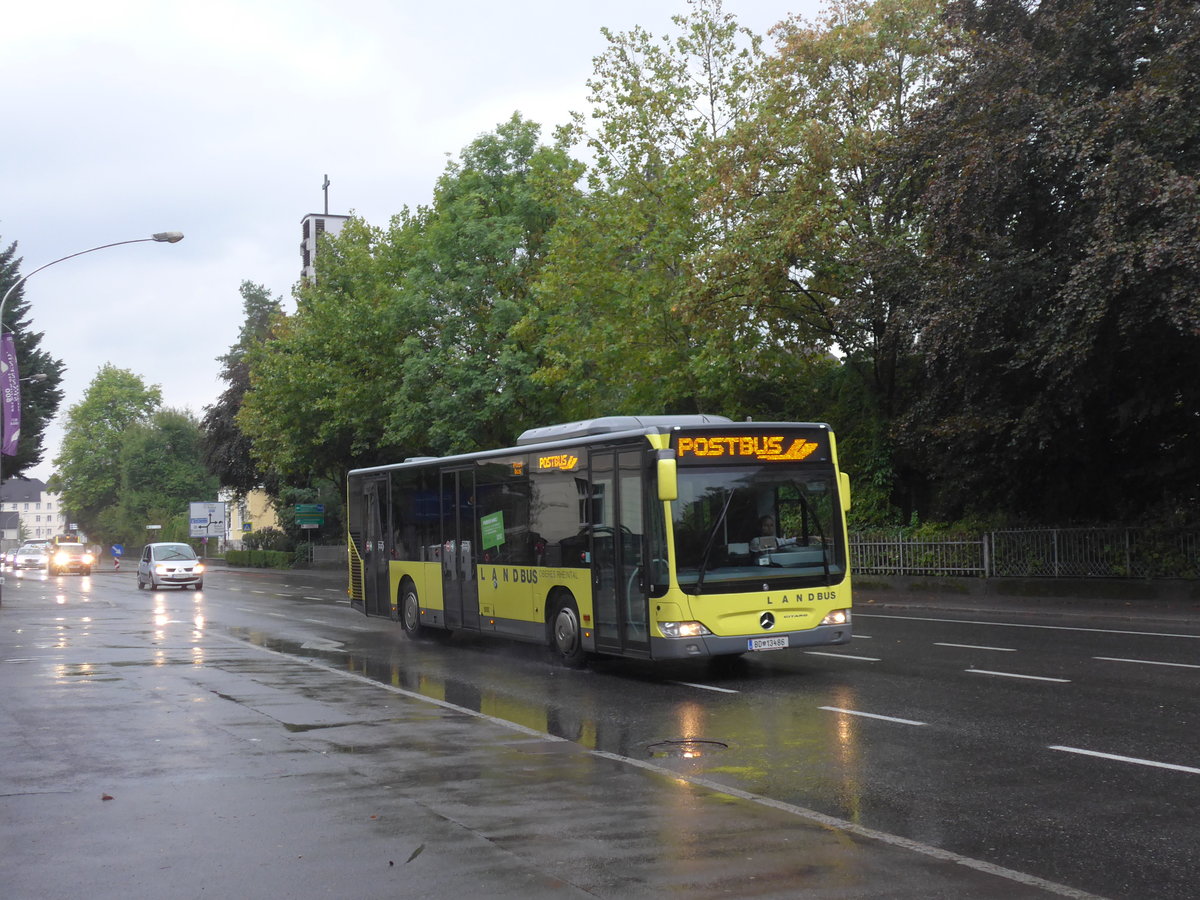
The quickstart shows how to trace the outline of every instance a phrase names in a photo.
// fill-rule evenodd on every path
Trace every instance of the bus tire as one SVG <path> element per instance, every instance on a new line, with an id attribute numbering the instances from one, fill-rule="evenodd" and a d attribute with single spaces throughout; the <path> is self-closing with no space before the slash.
<path id="1" fill-rule="evenodd" d="M 586 654 L 583 647 L 583 638 L 580 618 L 576 601 L 570 593 L 565 591 L 558 595 L 552 606 L 549 621 L 549 646 L 556 659 L 568 668 L 580 668 L 586 663 Z"/>
<path id="2" fill-rule="evenodd" d="M 415 585 L 411 579 L 406 578 L 401 582 L 398 609 L 399 618 L 402 628 L 407 635 L 414 640 L 423 638 L 428 635 L 428 629 L 421 623 L 421 618 L 419 598 Z"/>

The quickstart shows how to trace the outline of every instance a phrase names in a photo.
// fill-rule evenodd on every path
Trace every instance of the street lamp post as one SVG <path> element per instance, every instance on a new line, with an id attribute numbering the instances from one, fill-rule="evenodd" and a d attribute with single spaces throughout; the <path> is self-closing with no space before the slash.
<path id="1" fill-rule="evenodd" d="M 27 273 L 11 285 L 0 300 L 0 333 L 3 329 L 3 313 L 9 297 L 33 275 L 51 266 L 82 255 L 100 250 L 122 245 L 143 242 L 155 242 L 176 243 L 184 238 L 183 233 L 175 231 L 154 233 L 151 237 L 114 242 L 86 249 L 51 261 Z M 0 498 L 0 538 L 3 538 L 3 502 Z M 0 446 L 4 441 L 4 417 L 0 415 Z M 2 454 L 0 454 L 0 490 L 3 486 L 2 465 Z M 19 407 L 19 379 L 14 388 L 17 395 L 15 399 Z M 0 602 L 2 602 L 2 587 L 5 577 L 0 573 Z M 34 375 L 30 380 L 36 379 Z"/>

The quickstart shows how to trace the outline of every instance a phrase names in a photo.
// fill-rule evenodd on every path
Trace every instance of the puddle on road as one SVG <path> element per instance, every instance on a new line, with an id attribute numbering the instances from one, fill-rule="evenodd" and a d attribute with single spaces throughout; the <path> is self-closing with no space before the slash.
<path id="1" fill-rule="evenodd" d="M 689 739 L 660 741 L 648 746 L 649 758 L 671 758 L 694 759 L 714 754 L 729 749 L 729 745 L 723 742 L 711 740 Z"/>

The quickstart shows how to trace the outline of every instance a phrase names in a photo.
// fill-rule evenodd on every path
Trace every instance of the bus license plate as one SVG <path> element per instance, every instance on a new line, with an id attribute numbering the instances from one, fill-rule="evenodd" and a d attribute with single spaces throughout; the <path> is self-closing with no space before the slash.
<path id="1" fill-rule="evenodd" d="M 785 649 L 789 647 L 789 638 L 786 636 L 778 636 L 776 637 L 757 638 L 748 640 L 748 650 L 753 651 L 761 651 L 768 650 Z"/>

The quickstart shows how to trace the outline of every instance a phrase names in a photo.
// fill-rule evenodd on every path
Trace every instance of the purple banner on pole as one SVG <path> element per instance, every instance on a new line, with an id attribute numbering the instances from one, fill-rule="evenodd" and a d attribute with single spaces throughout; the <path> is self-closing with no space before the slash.
<path id="1" fill-rule="evenodd" d="M 13 336 L 9 333 L 3 333 L 0 337 L 0 391 L 2 391 L 2 412 L 0 412 L 0 453 L 11 456 L 16 455 L 20 434 L 21 417 L 20 406 L 20 382 Z"/>

